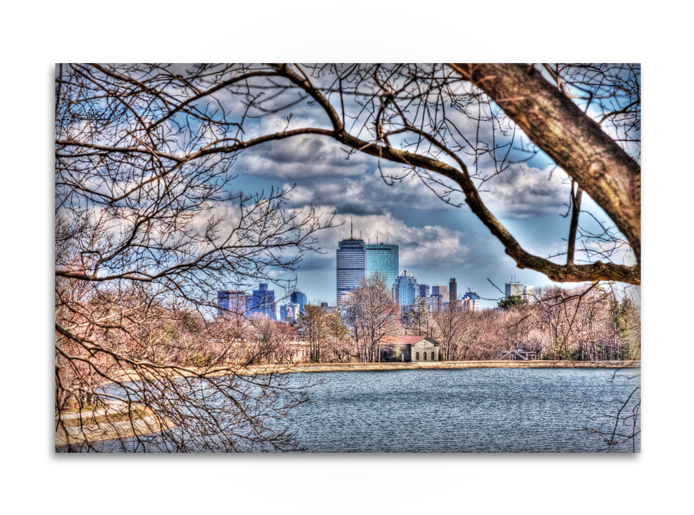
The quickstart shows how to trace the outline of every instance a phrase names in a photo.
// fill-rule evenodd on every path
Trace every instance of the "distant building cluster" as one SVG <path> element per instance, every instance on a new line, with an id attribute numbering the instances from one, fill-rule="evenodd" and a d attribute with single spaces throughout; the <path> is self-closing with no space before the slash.
<path id="1" fill-rule="evenodd" d="M 475 292 L 467 292 L 459 296 L 457 279 L 451 277 L 448 285 L 419 284 L 411 270 L 399 270 L 399 247 L 395 244 L 385 243 L 367 244 L 362 238 L 355 238 L 352 229 L 349 238 L 339 241 L 336 256 L 337 277 L 336 294 L 338 306 L 343 297 L 352 290 L 360 286 L 363 280 L 370 275 L 378 272 L 384 276 L 395 298 L 404 311 L 416 303 L 418 298 L 422 298 L 427 307 L 432 310 L 453 304 L 462 310 L 481 311 L 481 299 Z M 524 300 L 532 298 L 534 293 L 533 287 L 514 282 L 506 285 L 508 295 L 520 295 Z"/>
<path id="2" fill-rule="evenodd" d="M 363 280 L 372 274 L 379 273 L 384 277 L 388 286 L 404 313 L 413 307 L 421 298 L 430 311 L 453 305 L 461 310 L 472 311 L 482 311 L 481 299 L 476 293 L 469 291 L 459 296 L 457 278 L 450 278 L 448 285 L 419 284 L 411 271 L 406 269 L 399 271 L 399 248 L 397 244 L 383 243 L 370 244 L 359 238 L 355 238 L 351 230 L 350 238 L 339 241 L 336 256 L 337 279 L 336 290 L 337 304 L 348 293 L 361 285 Z M 218 314 L 235 313 L 250 317 L 263 315 L 273 320 L 296 322 L 308 303 L 307 296 L 299 291 L 294 291 L 286 304 L 276 306 L 275 291 L 269 289 L 267 283 L 259 283 L 258 288 L 249 293 L 243 290 L 222 290 L 217 293 Z M 511 281 L 505 284 L 505 297 L 519 297 L 529 304 L 534 301 L 534 287 L 517 282 L 513 276 Z M 337 308 L 324 302 L 320 306 L 327 311 L 331 311 Z"/>
<path id="3" fill-rule="evenodd" d="M 515 277 L 512 277 L 511 282 L 505 283 L 505 295 L 507 298 L 512 297 L 520 297 L 523 301 L 527 303 L 531 303 L 535 301 L 534 286 L 525 285 L 519 282 L 517 282 Z"/>
<path id="4" fill-rule="evenodd" d="M 289 303 L 279 306 L 279 319 L 277 315 L 277 307 L 275 299 L 275 291 L 269 289 L 267 283 L 259 283 L 258 288 L 249 293 L 243 290 L 224 290 L 218 291 L 217 296 L 218 315 L 233 314 L 249 317 L 266 316 L 271 320 L 290 321 L 295 321 L 302 312 L 307 302 L 307 298 L 305 294 L 299 291 L 292 292 Z"/>

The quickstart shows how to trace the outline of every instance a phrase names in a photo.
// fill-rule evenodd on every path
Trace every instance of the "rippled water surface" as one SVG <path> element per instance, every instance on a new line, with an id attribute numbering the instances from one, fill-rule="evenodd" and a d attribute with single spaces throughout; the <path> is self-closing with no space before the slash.
<path id="1" fill-rule="evenodd" d="M 607 415 L 616 413 L 620 405 L 615 399 L 624 400 L 639 383 L 639 378 L 628 380 L 627 376 L 636 376 L 637 370 L 623 371 L 611 382 L 613 371 L 593 369 L 488 369 L 416 370 L 377 372 L 339 372 L 311 374 L 312 379 L 324 379 L 325 383 L 311 390 L 311 401 L 297 409 L 295 422 L 299 444 L 310 452 L 602 452 L 607 449 L 600 436 L 586 432 L 583 428 L 606 428 Z M 618 452 L 634 452 L 630 443 L 614 450 Z M 640 451 L 640 441 L 636 441 L 636 450 Z M 300 382 L 302 374 L 297 374 L 295 380 Z"/>

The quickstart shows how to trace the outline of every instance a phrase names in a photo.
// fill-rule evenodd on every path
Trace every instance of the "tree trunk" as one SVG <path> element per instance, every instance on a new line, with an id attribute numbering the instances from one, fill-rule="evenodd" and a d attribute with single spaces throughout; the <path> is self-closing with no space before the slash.
<path id="1" fill-rule="evenodd" d="M 588 193 L 612 220 L 628 241 L 640 264 L 640 236 L 641 220 L 640 191 L 640 166 L 588 116 L 569 98 L 541 76 L 533 66 L 521 64 L 457 64 L 449 65 L 487 94 L 523 131 L 531 141 L 541 149 Z"/>

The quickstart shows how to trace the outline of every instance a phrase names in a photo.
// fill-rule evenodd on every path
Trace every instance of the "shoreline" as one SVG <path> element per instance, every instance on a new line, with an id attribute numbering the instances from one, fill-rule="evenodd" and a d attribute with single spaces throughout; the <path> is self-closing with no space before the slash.
<path id="1" fill-rule="evenodd" d="M 208 370 L 191 368 L 176 367 L 175 375 L 181 377 L 190 377 L 194 376 L 215 377 L 233 374 L 241 376 L 247 376 L 273 374 L 367 371 L 420 370 L 444 370 L 486 368 L 581 368 L 604 369 L 633 369 L 640 368 L 641 364 L 640 360 L 628 361 L 606 361 L 588 362 L 553 360 L 518 361 L 500 360 L 489 360 L 487 361 L 448 361 L 426 362 L 386 362 L 364 363 L 307 363 L 285 364 L 270 364 L 245 366 L 236 364 L 231 364 Z M 109 384 L 119 381 L 137 381 L 142 379 L 133 371 L 123 371 L 119 372 L 118 377 L 103 384 Z"/>
<path id="2" fill-rule="evenodd" d="M 491 360 L 487 361 L 455 361 L 421 362 L 339 363 L 306 363 L 286 365 L 257 365 L 251 366 L 237 372 L 242 375 L 246 373 L 252 375 L 266 373 L 306 373 L 352 371 L 380 371 L 403 370 L 435 370 L 481 368 L 590 368 L 607 369 L 640 368 L 640 360 L 630 361 L 606 361 L 588 362 L 548 360 L 524 361 Z"/>

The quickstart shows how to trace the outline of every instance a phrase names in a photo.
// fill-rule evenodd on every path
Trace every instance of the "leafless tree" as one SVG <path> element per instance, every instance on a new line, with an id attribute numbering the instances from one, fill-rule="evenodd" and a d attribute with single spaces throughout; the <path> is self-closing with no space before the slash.
<path id="1" fill-rule="evenodd" d="M 178 120 L 184 117 L 205 129 L 198 132 L 195 162 L 234 160 L 239 152 L 264 143 L 308 135 L 331 138 L 343 145 L 348 155 L 359 152 L 404 166 L 402 174 L 381 173 L 390 185 L 414 174 L 443 200 L 457 206 L 463 201 L 501 243 L 520 268 L 536 270 L 559 282 L 614 281 L 640 285 L 640 65 L 631 64 L 576 64 L 544 65 L 447 63 L 441 64 L 298 65 L 290 64 L 166 66 L 71 66 L 69 81 L 60 72 L 57 84 L 58 93 L 79 81 L 106 95 L 97 98 L 132 119 L 140 115 L 137 109 L 130 112 L 122 105 L 137 96 L 143 100 L 138 109 L 151 110 L 139 119 L 152 138 L 159 139 L 171 129 L 187 133 Z M 494 188 L 494 177 L 506 171 L 510 165 L 543 151 L 569 177 L 571 188 L 566 216 L 571 216 L 564 263 L 556 262 L 559 255 L 542 257 L 527 252 L 482 200 L 480 190 Z M 246 137 L 242 127 L 250 118 L 282 113 L 288 117 L 283 130 Z M 180 158 L 173 146 L 152 153 L 148 139 L 130 139 L 127 149 L 155 162 L 177 163 Z M 581 216 L 581 198 L 585 192 L 605 211 L 614 226 L 588 213 Z M 93 156 L 105 151 L 114 156 L 122 155 L 123 146 L 104 145 L 83 138 L 79 144 Z M 311 108 L 316 125 L 292 127 L 292 109 L 296 106 Z M 93 127 L 71 124 L 73 133 L 87 135 Z M 72 133 L 63 133 L 57 143 L 71 144 Z M 187 145 L 185 133 L 175 144 Z M 67 107 L 58 100 L 55 112 Z M 625 262 L 624 251 L 631 255 Z"/>
<path id="2" fill-rule="evenodd" d="M 329 331 L 329 324 L 328 315 L 321 306 L 310 304 L 305 304 L 304 311 L 300 318 L 300 331 L 304 338 L 309 344 L 310 349 L 309 353 L 310 360 L 314 362 L 321 362 L 321 352 L 327 340 Z"/>
<path id="3" fill-rule="evenodd" d="M 304 252 L 316 250 L 315 232 L 330 225 L 332 218 L 323 219 L 311 209 L 296 212 L 285 207 L 286 189 L 272 190 L 265 194 L 249 194 L 233 190 L 235 151 L 219 144 L 238 141 L 243 123 L 223 122 L 223 107 L 215 108 L 212 88 L 219 92 L 222 75 L 206 65 L 189 68 L 149 65 L 106 66 L 73 64 L 56 67 L 55 183 L 56 433 L 61 435 L 62 450 L 103 450 L 85 417 L 94 422 L 94 413 L 107 412 L 98 423 L 114 431 L 124 423 L 127 427 L 110 447 L 119 450 L 215 451 L 242 451 L 292 448 L 291 430 L 285 416 L 306 398 L 305 389 L 290 386 L 286 378 L 274 375 L 248 376 L 240 365 L 227 363 L 235 338 L 222 343 L 222 352 L 207 353 L 206 342 L 220 340 L 211 328 L 216 290 L 223 285 L 242 285 L 269 279 L 271 270 L 296 270 Z M 198 97 L 212 103 L 201 108 Z M 110 420 L 111 406 L 120 407 Z"/>
<path id="4" fill-rule="evenodd" d="M 504 310 L 486 310 L 479 312 L 451 309 L 447 306 L 434 313 L 434 335 L 442 344 L 445 359 L 456 360 L 482 360 L 497 359 L 499 351 L 508 349 L 534 351 L 541 359 L 561 359 L 583 361 L 602 361 L 606 360 L 627 361 L 640 359 L 640 315 L 637 305 L 626 296 L 619 301 L 612 285 L 599 283 L 566 289 L 557 286 L 539 288 L 533 302 Z"/>
<path id="5" fill-rule="evenodd" d="M 441 351 L 443 360 L 465 359 L 459 355 L 459 348 L 462 344 L 461 338 L 464 328 L 466 322 L 464 312 L 457 307 L 454 303 L 448 303 L 436 310 L 433 317 L 434 333 L 441 346 Z"/>
<path id="6" fill-rule="evenodd" d="M 399 321 L 400 309 L 393 296 L 384 276 L 378 272 L 363 279 L 361 286 L 352 290 L 341 299 L 340 307 L 350 335 L 351 340 L 361 361 L 366 362 L 372 362 L 380 359 L 380 345 L 383 338 L 387 336 L 397 334 L 402 331 Z"/>
<path id="7" fill-rule="evenodd" d="M 421 335 L 429 329 L 430 314 L 429 309 L 423 297 L 417 297 L 413 305 L 409 307 L 403 315 L 406 328 L 408 332 L 414 335 Z"/>
<path id="8" fill-rule="evenodd" d="M 348 156 L 359 152 L 402 165 L 401 174 L 381 173 L 390 185 L 412 174 L 450 205 L 467 204 L 521 268 L 537 270 L 556 282 L 615 281 L 640 285 L 640 67 L 636 65 L 528 65 L 451 63 L 426 65 L 319 65 L 277 64 L 253 65 L 59 65 L 56 69 L 55 135 L 56 231 L 56 410 L 59 422 L 66 410 L 115 398 L 128 404 L 145 403 L 174 421 L 184 437 L 168 431 L 158 433 L 161 445 L 184 450 L 203 448 L 233 450 L 260 445 L 287 445 L 286 435 L 266 426 L 272 404 L 286 398 L 288 411 L 302 395 L 275 383 L 273 378 L 251 380 L 230 368 L 224 389 L 205 371 L 171 364 L 200 342 L 173 337 L 161 314 L 198 312 L 204 333 L 219 285 L 242 285 L 252 280 L 270 280 L 270 269 L 296 269 L 303 253 L 315 248 L 314 232 L 331 224 L 312 210 L 287 211 L 284 188 L 257 195 L 234 191 L 232 166 L 241 152 L 264 143 L 307 135 L 339 141 Z M 524 153 L 529 157 L 543 151 L 572 182 L 566 215 L 571 217 L 565 253 L 544 257 L 528 253 L 487 206 L 480 195 Z M 288 118 L 285 128 L 270 132 L 246 131 L 250 119 L 280 112 Z M 209 399 L 233 405 L 235 410 L 209 412 L 202 423 L 197 408 L 214 409 L 191 394 L 202 384 L 218 392 Z M 373 359 L 378 334 L 351 332 L 364 360 Z M 315 110 L 315 125 L 293 127 L 292 109 L 297 105 Z M 556 312 L 548 326 L 556 325 L 554 345 L 568 353 L 569 341 L 559 339 L 567 313 Z M 610 219 L 608 223 L 581 209 L 583 193 L 591 197 Z M 228 429 L 245 423 L 260 424 L 251 436 Z M 212 425 L 235 436 L 212 440 Z M 118 393 L 105 394 L 105 383 L 119 385 Z M 591 353 L 595 343 L 585 340 L 581 352 Z M 238 399 L 249 399 L 254 408 L 247 411 Z M 261 402 L 250 393 L 258 391 L 268 399 Z M 141 381 L 125 382 L 134 374 Z M 597 319 L 586 316 L 587 327 Z"/>

